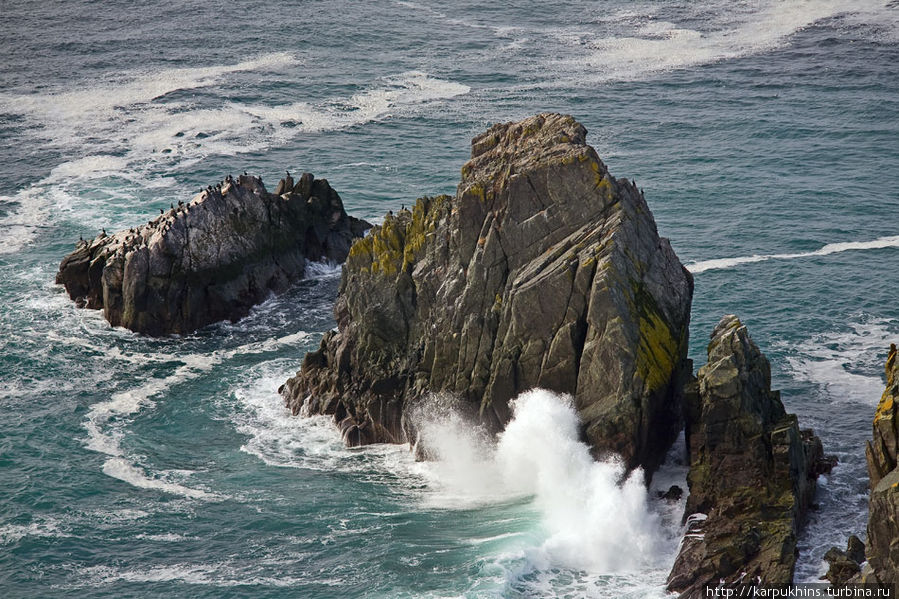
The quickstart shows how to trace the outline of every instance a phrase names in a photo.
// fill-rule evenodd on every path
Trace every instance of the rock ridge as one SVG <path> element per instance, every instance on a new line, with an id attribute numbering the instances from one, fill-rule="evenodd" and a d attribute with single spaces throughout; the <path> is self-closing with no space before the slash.
<path id="1" fill-rule="evenodd" d="M 219 320 L 235 320 L 246 315 L 251 307 L 274 293 L 283 292 L 292 282 L 303 277 L 307 261 L 344 262 L 353 239 L 361 236 L 369 224 L 347 215 L 340 198 L 327 182 L 306 172 L 295 185 L 289 174 L 279 182 L 276 194 L 268 193 L 260 178 L 244 174 L 234 179 L 229 175 L 220 185 L 210 186 L 186 203 L 180 201 L 144 225 L 107 236 L 105 231 L 91 241 L 79 241 L 74 252 L 63 258 L 56 279 L 80 307 L 101 309 L 110 324 L 150 335 L 184 334 Z"/>

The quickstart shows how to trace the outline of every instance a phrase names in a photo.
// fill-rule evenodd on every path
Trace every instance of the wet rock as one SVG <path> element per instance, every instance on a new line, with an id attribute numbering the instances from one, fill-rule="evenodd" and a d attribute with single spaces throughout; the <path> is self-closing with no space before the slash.
<path id="1" fill-rule="evenodd" d="M 857 577 L 861 571 L 861 565 L 865 560 L 865 545 L 857 536 L 851 535 L 848 540 L 846 551 L 833 547 L 825 553 L 824 560 L 829 564 L 829 568 L 824 577 L 835 587 L 857 582 Z"/>
<path id="2" fill-rule="evenodd" d="M 848 558 L 859 564 L 861 564 L 866 561 L 865 552 L 866 546 L 857 535 L 850 535 L 847 542 L 847 548 L 845 552 Z"/>
<path id="3" fill-rule="evenodd" d="M 203 191 L 186 204 L 182 202 L 144 225 L 108 236 L 104 233 L 91 241 L 78 244 L 75 251 L 63 259 L 55 282 L 64 285 L 71 298 L 81 307 L 101 309 L 109 323 L 150 335 L 183 334 L 219 320 L 235 320 L 246 315 L 251 307 L 303 277 L 307 261 L 344 262 L 353 239 L 362 235 L 368 224 L 345 214 L 340 196 L 322 179 L 310 184 L 312 196 L 290 193 L 281 196 L 268 193 L 259 178 L 244 175 Z"/>
<path id="4" fill-rule="evenodd" d="M 672 485 L 667 491 L 663 492 L 658 492 L 658 497 L 667 501 L 671 502 L 675 502 L 680 500 L 683 495 L 683 490 L 680 486 L 676 485 Z"/>
<path id="5" fill-rule="evenodd" d="M 488 427 L 498 431 L 509 417 L 508 400 L 534 386 L 574 395 L 585 436 L 597 456 L 610 451 L 622 456 L 628 465 L 655 469 L 680 428 L 680 393 L 688 368 L 685 361 L 692 282 L 666 240 L 660 237 L 642 194 L 630 181 L 615 179 L 585 140 L 586 130 L 570 116 L 544 113 L 520 122 L 497 125 L 475 138 L 455 196 L 423 197 L 410 209 L 387 215 L 382 224 L 353 246 L 345 268 L 335 312 L 338 328 L 305 360 L 302 369 L 281 388 L 287 403 L 294 412 L 334 414 L 342 409 L 370 431 L 375 441 L 414 442 L 416 436 L 405 412 L 431 392 L 449 392 L 469 404 Z"/>
<path id="6" fill-rule="evenodd" d="M 708 347 L 708 363 L 698 371 L 698 405 L 686 404 L 686 423 L 691 464 L 688 476 L 689 492 L 686 509 L 688 530 L 668 581 L 668 589 L 689 598 L 702 597 L 705 585 L 732 585 L 751 582 L 767 585 L 791 584 L 797 552 L 795 537 L 814 496 L 816 476 L 827 467 L 820 441 L 809 431 L 800 431 L 796 417 L 786 413 L 778 392 L 770 389 L 770 365 L 739 320 L 730 314 L 717 324 Z"/>

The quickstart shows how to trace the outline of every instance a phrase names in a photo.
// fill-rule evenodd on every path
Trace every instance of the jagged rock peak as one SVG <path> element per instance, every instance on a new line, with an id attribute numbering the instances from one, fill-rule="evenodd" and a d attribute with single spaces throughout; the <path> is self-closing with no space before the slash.
<path id="1" fill-rule="evenodd" d="M 304 276 L 306 260 L 343 262 L 354 237 L 360 237 L 369 224 L 347 215 L 339 196 L 326 181 L 306 173 L 297 185 L 288 189 L 283 178 L 279 184 L 280 195 L 268 193 L 260 178 L 245 174 L 208 187 L 185 204 L 182 200 L 143 224 L 108 236 L 105 231 L 91 241 L 79 241 L 74 252 L 63 259 L 55 281 L 63 286 L 80 307 L 102 309 L 109 323 L 151 335 L 182 334 L 219 320 L 235 320 L 247 314 L 250 308 L 270 295 L 284 290 L 291 282 Z"/>
<path id="2" fill-rule="evenodd" d="M 622 456 L 628 465 L 655 469 L 680 427 L 680 391 L 685 370 L 692 280 L 665 239 L 660 237 L 642 194 L 631 181 L 614 179 L 586 139 L 586 129 L 569 115 L 541 114 L 516 123 L 497 124 L 472 141 L 472 157 L 464 166 L 455 196 L 421 197 L 410 210 L 389 214 L 371 234 L 353 245 L 344 271 L 335 313 L 339 329 L 324 336 L 320 349 L 307 355 L 300 371 L 281 388 L 293 412 L 334 414 L 348 444 L 415 441 L 416 434 L 404 413 L 429 392 L 450 392 L 490 427 L 498 431 L 509 417 L 508 400 L 535 386 L 573 395 L 587 436 L 597 455 L 609 451 Z"/>
<path id="3" fill-rule="evenodd" d="M 714 329 L 708 348 L 708 362 L 698 371 L 698 393 L 686 396 L 685 415 L 688 445 L 690 454 L 689 493 L 685 513 L 688 529 L 668 581 L 668 589 L 689 598 L 703 597 L 703 587 L 751 582 L 769 585 L 791 584 L 797 551 L 796 539 L 806 511 L 814 497 L 816 477 L 834 465 L 832 459 L 824 457 L 821 442 L 810 430 L 800 430 L 795 416 L 786 413 L 778 392 L 770 389 L 770 363 L 749 335 L 746 328 L 735 315 L 726 315 Z"/>

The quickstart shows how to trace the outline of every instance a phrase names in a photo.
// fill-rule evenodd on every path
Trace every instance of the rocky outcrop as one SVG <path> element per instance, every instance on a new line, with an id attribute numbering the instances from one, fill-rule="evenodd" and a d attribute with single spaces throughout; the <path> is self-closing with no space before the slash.
<path id="1" fill-rule="evenodd" d="M 668 581 L 669 591 L 682 593 L 681 597 L 704 597 L 703 587 L 747 583 L 782 585 L 791 584 L 797 552 L 797 531 L 814 496 L 816 477 L 834 464 L 824 457 L 821 442 L 810 430 L 800 431 L 795 415 L 787 414 L 777 392 L 770 389 L 770 364 L 748 334 L 746 327 L 733 315 L 727 315 L 717 324 L 708 347 L 708 363 L 698 371 L 698 393 L 686 400 L 686 428 L 690 455 L 689 494 L 686 509 L 688 529 Z"/>
<path id="2" fill-rule="evenodd" d="M 823 578 L 829 581 L 834 587 L 843 586 L 851 582 L 857 582 L 856 576 L 861 573 L 861 564 L 866 561 L 865 556 L 865 544 L 855 535 L 850 535 L 845 552 L 834 546 L 825 553 L 824 560 L 829 566 L 828 570 Z"/>
<path id="3" fill-rule="evenodd" d="M 573 395 L 587 438 L 597 454 L 613 451 L 630 465 L 655 469 L 680 427 L 680 390 L 684 371 L 693 280 L 664 238 L 660 238 L 644 196 L 632 181 L 613 178 L 594 150 L 585 143 L 586 129 L 568 115 L 542 114 L 520 122 L 496 125 L 475 138 L 455 196 L 424 197 L 409 210 L 390 215 L 364 239 L 354 243 L 345 267 L 335 310 L 338 329 L 324 335 L 319 349 L 306 355 L 300 371 L 281 388 L 293 412 L 334 414 L 348 444 L 415 441 L 415 430 L 404 414 L 429 392 L 450 392 L 495 430 L 509 418 L 507 400 L 535 386 Z"/>
<path id="4" fill-rule="evenodd" d="M 878 405 L 873 424 L 873 440 L 867 443 L 866 453 L 871 489 L 869 504 L 869 519 L 867 529 L 867 560 L 871 570 L 865 578 L 865 582 L 877 582 L 895 585 L 899 583 L 899 469 L 897 465 L 897 448 L 899 444 L 899 417 L 897 413 L 899 401 L 899 363 L 896 345 L 891 345 L 885 366 L 887 385 Z"/>
<path id="5" fill-rule="evenodd" d="M 307 260 L 342 262 L 346 257 L 353 239 L 362 235 L 368 224 L 346 214 L 339 196 L 325 180 L 316 180 L 307 172 L 295 186 L 289 176 L 278 184 L 278 194 L 268 193 L 259 178 L 243 175 L 203 191 L 186 204 L 180 202 L 144 225 L 111 235 L 102 234 L 91 241 L 80 241 L 74 252 L 63 259 L 56 279 L 80 306 L 102 310 L 109 323 L 149 335 L 184 334 L 215 321 L 244 317 L 251 307 L 303 276 Z"/>

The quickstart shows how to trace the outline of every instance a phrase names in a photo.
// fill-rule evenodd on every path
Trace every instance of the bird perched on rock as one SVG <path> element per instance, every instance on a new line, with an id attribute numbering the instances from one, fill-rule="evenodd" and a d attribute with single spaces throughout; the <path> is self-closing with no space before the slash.
<path id="1" fill-rule="evenodd" d="M 163 215 L 164 214 L 164 210 L 162 209 L 160 209 L 160 215 Z"/>

